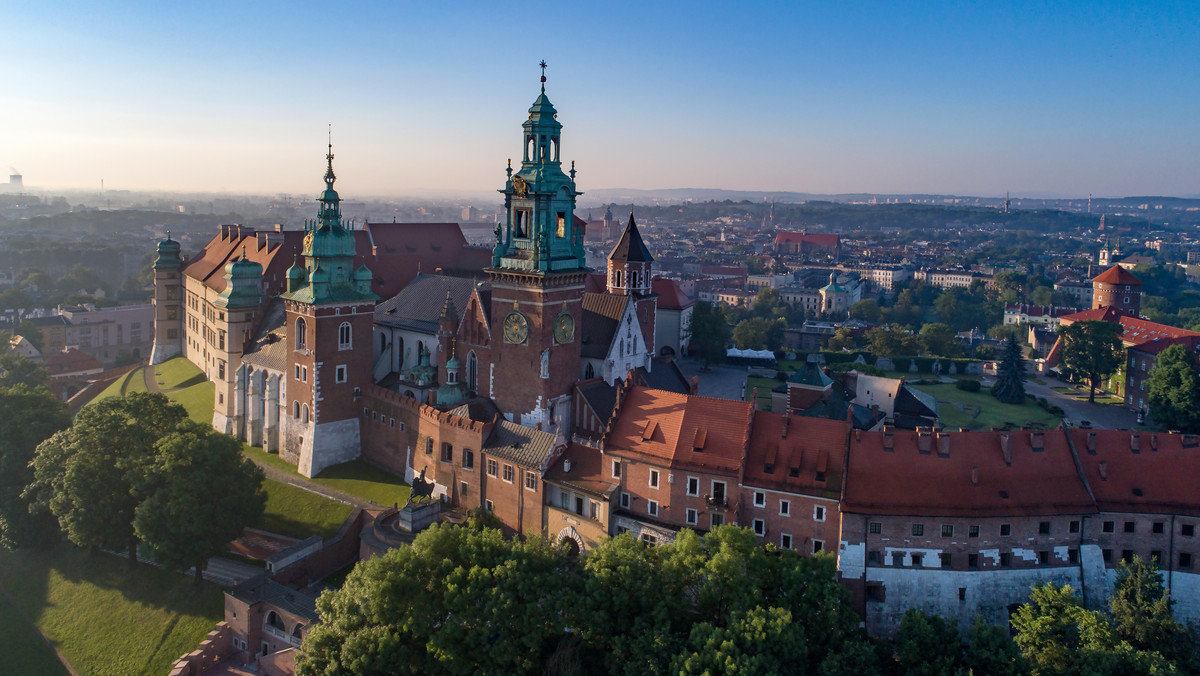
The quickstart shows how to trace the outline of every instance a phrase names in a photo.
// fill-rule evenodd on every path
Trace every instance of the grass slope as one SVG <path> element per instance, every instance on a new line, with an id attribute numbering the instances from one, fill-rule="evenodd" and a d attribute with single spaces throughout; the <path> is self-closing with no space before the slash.
<path id="1" fill-rule="evenodd" d="M 353 508 L 349 505 L 332 500 L 295 486 L 268 479 L 262 484 L 268 495 L 263 516 L 252 527 L 287 536 L 303 539 L 315 534 L 328 538 L 336 533 Z"/>
<path id="2" fill-rule="evenodd" d="M 219 587 L 206 583 L 197 586 L 190 577 L 143 565 L 132 571 L 123 558 L 102 554 L 92 556 L 72 546 L 65 544 L 49 552 L 0 552 L 0 580 L 16 602 L 80 673 L 117 676 L 166 673 L 174 660 L 195 648 L 223 617 L 223 596 Z M 5 649 L 5 673 L 55 674 L 54 666 L 26 670 L 9 662 L 14 653 Z M 0 608 L 0 623 L 8 630 L 7 614 Z M 28 640 L 43 645 L 35 637 Z"/>
<path id="3" fill-rule="evenodd" d="M 939 419 L 948 429 L 962 428 L 984 430 L 1003 427 L 1007 425 L 1018 427 L 1029 425 L 1039 425 L 1050 428 L 1058 425 L 1061 419 L 1038 406 L 1029 399 L 1025 405 L 1014 405 L 1001 403 L 991 395 L 989 388 L 975 393 L 960 390 L 953 384 L 936 384 L 932 385 L 913 385 L 914 388 L 934 396 L 938 402 Z M 959 410 L 958 404 L 963 404 L 963 410 Z"/>
<path id="4" fill-rule="evenodd" d="M 64 676 L 68 673 L 58 661 L 53 652 L 19 614 L 16 608 L 8 603 L 4 597 L 0 596 L 0 635 L 0 652 L 4 657 L 5 669 L 14 674 L 33 674 L 51 676 Z"/>

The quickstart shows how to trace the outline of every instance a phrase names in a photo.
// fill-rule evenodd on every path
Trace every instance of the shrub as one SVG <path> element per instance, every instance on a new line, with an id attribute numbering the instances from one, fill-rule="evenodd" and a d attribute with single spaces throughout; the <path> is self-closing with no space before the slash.
<path id="1" fill-rule="evenodd" d="M 979 392 L 981 389 L 981 385 L 980 381 L 961 379 L 956 381 L 956 385 L 957 389 L 969 392 Z"/>

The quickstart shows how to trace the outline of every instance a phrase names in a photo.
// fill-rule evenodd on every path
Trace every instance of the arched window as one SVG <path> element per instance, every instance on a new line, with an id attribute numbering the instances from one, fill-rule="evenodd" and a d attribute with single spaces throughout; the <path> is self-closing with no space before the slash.
<path id="1" fill-rule="evenodd" d="M 302 405 L 301 418 L 301 423 L 306 424 L 309 422 L 309 408 L 307 404 Z"/>
<path id="2" fill-rule="evenodd" d="M 478 392 L 478 360 L 476 355 L 473 350 L 469 352 L 467 360 L 467 388 L 473 392 Z"/>
<path id="3" fill-rule="evenodd" d="M 291 634 L 293 638 L 298 639 L 302 639 L 302 630 L 304 625 L 298 622 L 294 627 Z"/>
<path id="4" fill-rule="evenodd" d="M 292 414 L 294 418 L 299 419 L 300 415 L 300 405 L 298 401 L 293 401 L 293 409 Z"/>
<path id="5" fill-rule="evenodd" d="M 297 318 L 295 326 L 295 334 L 294 344 L 296 350 L 303 350 L 307 348 L 306 331 L 306 321 L 302 318 Z"/>
<path id="6" fill-rule="evenodd" d="M 585 379 L 590 379 L 595 377 L 595 374 L 593 366 L 591 363 L 588 363 L 585 368 Z"/>
<path id="7" fill-rule="evenodd" d="M 339 350 L 351 349 L 352 344 L 352 328 L 350 322 L 342 322 L 339 327 L 338 338 Z"/>
<path id="8" fill-rule="evenodd" d="M 283 623 L 278 614 L 272 610 L 268 614 L 265 620 L 266 625 L 281 631 L 286 631 Z"/>

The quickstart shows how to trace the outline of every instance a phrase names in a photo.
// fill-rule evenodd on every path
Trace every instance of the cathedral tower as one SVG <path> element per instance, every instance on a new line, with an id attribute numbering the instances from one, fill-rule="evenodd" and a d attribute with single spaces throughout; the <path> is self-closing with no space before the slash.
<path id="1" fill-rule="evenodd" d="M 632 296 L 637 306 L 638 319 L 647 348 L 653 352 L 655 348 L 655 331 L 656 295 L 652 293 L 652 267 L 653 257 L 644 243 L 632 213 L 620 238 L 608 257 L 607 266 L 607 288 L 609 293 Z"/>
<path id="2" fill-rule="evenodd" d="M 517 423 L 555 428 L 569 410 L 569 394 L 579 372 L 580 347 L 577 329 L 581 321 L 581 301 L 587 270 L 584 264 L 583 231 L 577 226 L 574 214 L 577 195 L 573 165 L 569 176 L 561 170 L 561 124 L 556 120 L 557 113 L 546 94 L 543 62 L 542 89 L 523 124 L 522 166 L 514 172 L 510 162 L 504 193 L 506 224 L 497 227 L 491 267 L 487 270 L 492 282 L 493 373 L 489 375 L 497 385 L 492 396 L 501 411 Z"/>
<path id="3" fill-rule="evenodd" d="M 154 338 L 150 361 L 152 365 L 161 363 L 174 356 L 182 353 L 183 337 L 183 262 L 180 256 L 180 243 L 171 239 L 169 231 L 166 238 L 157 245 L 157 256 L 153 266 L 154 274 Z"/>
<path id="4" fill-rule="evenodd" d="M 287 273 L 287 291 L 279 295 L 285 304 L 289 360 L 286 391 L 288 403 L 282 455 L 297 463 L 300 474 L 312 477 L 328 466 L 357 458 L 360 452 L 359 414 L 355 388 L 371 382 L 371 340 L 374 304 L 379 298 L 370 291 L 372 272 L 364 265 L 354 269 L 355 235 L 340 215 L 340 199 L 334 187 L 331 144 L 327 156 L 326 188 L 319 198 L 318 220 L 305 223 L 306 234 L 303 241 L 304 268 L 295 263 Z"/>

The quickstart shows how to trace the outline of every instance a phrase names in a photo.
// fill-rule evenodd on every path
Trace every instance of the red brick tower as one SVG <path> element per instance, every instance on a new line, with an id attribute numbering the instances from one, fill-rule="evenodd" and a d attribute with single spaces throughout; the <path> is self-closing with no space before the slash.
<path id="1" fill-rule="evenodd" d="M 555 430 L 570 412 L 570 392 L 580 373 L 580 346 L 577 327 L 581 325 L 581 300 L 588 269 L 584 266 L 583 233 L 575 224 L 574 211 L 577 195 L 573 165 L 569 176 L 562 171 L 560 156 L 561 125 L 556 118 L 557 113 L 545 93 L 545 77 L 543 73 L 542 90 L 523 125 L 523 157 L 520 169 L 514 173 L 510 163 L 504 194 L 507 223 L 498 228 L 490 273 L 492 286 L 491 339 L 493 398 L 500 410 L 515 422 Z"/>
<path id="2" fill-rule="evenodd" d="M 1119 265 L 1115 265 L 1093 279 L 1093 309 L 1111 307 L 1124 314 L 1134 317 L 1140 316 L 1140 300 L 1143 283 L 1133 274 Z"/>

